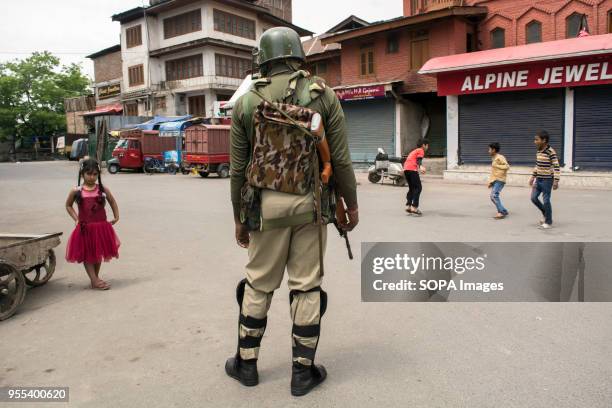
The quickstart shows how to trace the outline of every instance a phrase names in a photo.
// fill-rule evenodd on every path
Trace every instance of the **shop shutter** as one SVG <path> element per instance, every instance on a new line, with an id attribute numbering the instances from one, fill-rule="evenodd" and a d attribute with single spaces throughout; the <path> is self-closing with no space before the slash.
<path id="1" fill-rule="evenodd" d="M 556 151 L 561 161 L 563 161 L 564 98 L 563 89 L 540 90 L 469 95 L 459 96 L 459 157 L 463 164 L 477 164 L 490 163 L 490 158 L 487 153 L 488 144 L 495 141 L 501 143 L 501 153 L 506 156 L 511 165 L 534 165 L 536 152 L 533 140 L 535 133 L 542 128 L 550 134 L 550 144 Z"/>
<path id="2" fill-rule="evenodd" d="M 395 104 L 393 99 L 382 99 L 378 100 L 348 101 L 342 103 L 347 125 L 349 146 L 351 155 L 353 162 L 373 162 L 379 147 L 382 147 L 390 156 L 395 155 L 394 145 L 395 125 Z"/>
<path id="3" fill-rule="evenodd" d="M 575 88 L 575 123 L 574 146 L 574 166 L 585 169 L 612 169 L 612 85 L 605 86 L 591 86 Z"/>

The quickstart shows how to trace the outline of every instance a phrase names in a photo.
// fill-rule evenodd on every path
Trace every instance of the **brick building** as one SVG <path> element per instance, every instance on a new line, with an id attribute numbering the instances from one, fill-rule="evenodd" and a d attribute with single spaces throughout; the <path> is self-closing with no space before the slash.
<path id="1" fill-rule="evenodd" d="M 252 50 L 257 44 L 258 38 L 266 29 L 276 26 L 287 26 L 293 28 L 301 35 L 312 35 L 310 31 L 300 28 L 277 16 L 291 14 L 291 1 L 199 0 L 153 0 L 149 7 L 139 7 L 114 15 L 113 20 L 121 23 L 122 94 L 121 99 L 124 106 L 124 114 L 131 116 L 144 115 L 190 115 L 212 117 L 218 102 L 227 101 L 238 87 L 252 66 Z"/>
<path id="2" fill-rule="evenodd" d="M 116 45 L 94 53 L 86 57 L 93 61 L 94 67 L 94 91 L 96 106 L 96 111 L 101 114 L 120 114 L 123 109 L 121 102 L 122 78 L 122 69 L 121 46 L 118 44 Z"/>
<path id="3" fill-rule="evenodd" d="M 397 155 L 407 154 L 420 136 L 427 136 L 432 142 L 431 153 L 436 156 L 446 155 L 447 145 L 446 112 L 446 98 L 438 96 L 435 77 L 419 74 L 420 67 L 431 58 L 497 48 L 577 37 L 579 30 L 585 28 L 592 34 L 604 34 L 612 31 L 612 0 L 562 0 L 538 2 L 531 0 L 491 0 L 487 1 L 459 0 L 403 0 L 404 16 L 370 24 L 366 26 L 327 35 L 321 39 L 322 46 L 341 45 L 341 84 L 334 87 L 343 101 L 349 129 L 352 155 L 355 161 L 369 161 L 376 153 L 376 147 L 380 146 Z"/>

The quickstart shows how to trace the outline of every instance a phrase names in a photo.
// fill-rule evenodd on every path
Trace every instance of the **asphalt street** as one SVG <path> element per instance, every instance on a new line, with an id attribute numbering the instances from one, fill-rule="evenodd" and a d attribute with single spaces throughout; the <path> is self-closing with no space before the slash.
<path id="1" fill-rule="evenodd" d="M 247 254 L 234 243 L 228 180 L 179 175 L 103 174 L 103 181 L 111 188 L 119 204 L 122 218 L 115 228 L 122 242 L 120 259 L 103 265 L 101 276 L 112 284 L 110 292 L 91 291 L 82 266 L 64 262 L 65 244 L 73 226 L 63 207 L 66 195 L 77 179 L 77 164 L 67 162 L 0 164 L 0 232 L 17 233 L 63 232 L 56 273 L 47 285 L 30 290 L 17 314 L 0 325 L 0 386 L 69 386 L 71 403 L 52 406 L 99 407 L 285 407 L 289 406 L 336 407 L 396 406 L 421 407 L 572 407 L 607 408 L 612 406 L 612 305 L 605 303 L 362 303 L 360 296 L 360 242 L 374 241 L 612 241 L 611 191 L 561 189 L 553 193 L 555 228 L 547 232 L 535 228 L 539 217 L 529 198 L 529 188 L 507 187 L 502 196 L 511 217 L 496 222 L 486 186 L 448 184 L 436 179 L 426 179 L 421 200 L 422 218 L 409 217 L 403 212 L 406 188 L 369 184 L 363 174 L 359 174 L 360 226 L 350 235 L 356 259 L 348 261 L 342 240 L 330 229 L 324 289 L 329 293 L 329 307 L 322 323 L 322 334 L 317 361 L 326 365 L 330 376 L 323 386 L 302 399 L 290 397 L 290 323 L 287 286 L 275 292 L 260 356 L 260 386 L 246 389 L 224 375 L 223 363 L 235 351 L 238 308 L 233 294 L 242 273 Z M 41 404 L 0 404 L 0 406 L 37 407 Z"/>

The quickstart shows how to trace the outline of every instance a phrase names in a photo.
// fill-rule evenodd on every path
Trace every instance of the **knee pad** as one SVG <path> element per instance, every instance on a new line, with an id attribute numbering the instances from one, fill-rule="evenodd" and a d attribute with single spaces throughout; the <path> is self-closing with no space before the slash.
<path id="1" fill-rule="evenodd" d="M 236 299 L 239 306 L 239 308 L 241 308 L 243 299 L 244 298 L 245 286 L 248 282 L 246 278 L 239 282 L 236 288 Z"/>
<path id="2" fill-rule="evenodd" d="M 306 291 L 296 290 L 291 290 L 289 294 L 289 302 L 291 306 L 295 297 L 305 293 L 316 292 L 320 292 L 320 317 L 322 318 L 326 311 L 328 298 L 327 293 L 319 286 L 313 288 Z"/>

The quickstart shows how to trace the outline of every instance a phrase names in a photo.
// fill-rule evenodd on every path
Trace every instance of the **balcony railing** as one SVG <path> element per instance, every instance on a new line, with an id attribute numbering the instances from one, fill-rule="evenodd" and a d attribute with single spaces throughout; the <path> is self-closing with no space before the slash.
<path id="1" fill-rule="evenodd" d="M 204 76 L 180 80 L 166 81 L 155 85 L 158 91 L 169 90 L 188 91 L 202 89 L 227 89 L 234 90 L 238 88 L 242 82 L 243 79 L 234 78 L 212 75 L 206 75 Z"/>

